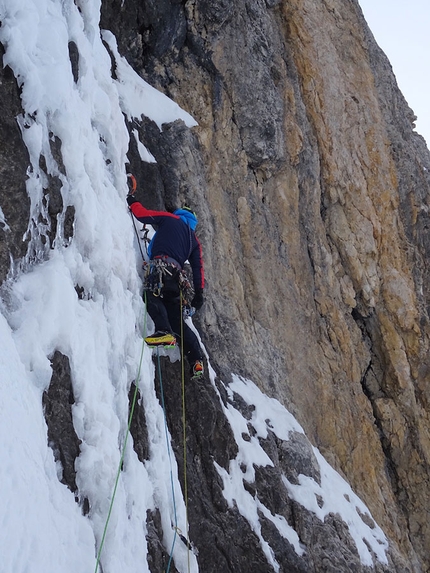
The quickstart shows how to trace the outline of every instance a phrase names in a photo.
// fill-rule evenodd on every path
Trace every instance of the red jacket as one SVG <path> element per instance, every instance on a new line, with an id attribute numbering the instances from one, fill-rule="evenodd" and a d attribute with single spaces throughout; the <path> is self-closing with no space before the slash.
<path id="1" fill-rule="evenodd" d="M 140 222 L 154 226 L 157 229 L 151 245 L 151 259 L 157 256 L 165 255 L 176 260 L 182 268 L 187 259 L 191 266 L 193 274 L 193 281 L 195 290 L 202 290 L 204 287 L 204 269 L 201 244 L 197 238 L 195 232 L 182 220 L 180 216 L 172 213 L 162 211 L 148 210 L 140 202 L 136 201 L 130 204 L 130 208 L 133 214 Z"/>

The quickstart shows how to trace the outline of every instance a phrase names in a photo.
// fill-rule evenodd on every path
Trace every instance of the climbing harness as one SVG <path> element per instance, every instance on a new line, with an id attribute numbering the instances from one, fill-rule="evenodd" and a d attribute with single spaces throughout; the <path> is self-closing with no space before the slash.
<path id="1" fill-rule="evenodd" d="M 178 279 L 178 283 L 183 302 L 184 318 L 191 316 L 194 312 L 189 301 L 191 301 L 194 295 L 194 289 L 186 273 L 175 260 L 167 256 L 156 257 L 148 262 L 143 261 L 144 277 L 144 291 L 150 291 L 155 297 L 162 297 L 162 290 L 165 283 L 166 276 L 172 278 L 176 275 Z"/>
<path id="2" fill-rule="evenodd" d="M 165 283 L 166 275 L 173 278 L 176 274 L 181 273 L 181 268 L 178 263 L 169 257 L 156 257 L 148 262 L 144 261 L 143 263 L 144 275 L 144 290 L 152 292 L 153 296 L 162 297 L 162 290 Z"/>
<path id="3" fill-rule="evenodd" d="M 194 296 L 194 288 L 190 281 L 186 271 L 182 270 L 179 276 L 179 284 L 181 292 L 182 302 L 183 309 L 187 309 L 189 312 L 191 308 L 191 302 Z M 189 314 L 190 317 L 195 312 L 195 308 L 194 311 Z"/>

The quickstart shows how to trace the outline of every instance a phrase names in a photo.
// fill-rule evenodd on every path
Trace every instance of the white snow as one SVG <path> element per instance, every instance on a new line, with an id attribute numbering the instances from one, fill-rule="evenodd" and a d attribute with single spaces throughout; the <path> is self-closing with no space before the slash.
<path id="1" fill-rule="evenodd" d="M 224 482 L 224 495 L 231 507 L 236 503 L 241 514 L 246 518 L 257 535 L 269 561 L 277 572 L 280 568 L 262 534 L 257 512 L 257 508 L 276 525 L 281 535 L 291 543 L 300 556 L 305 551 L 295 531 L 281 516 L 272 514 L 257 497 L 255 500 L 244 486 L 244 482 L 254 482 L 255 466 L 273 466 L 272 462 L 259 443 L 259 438 L 266 439 L 270 429 L 280 440 L 288 441 L 291 432 L 304 433 L 302 428 L 288 410 L 276 400 L 263 394 L 253 382 L 233 375 L 233 382 L 227 387 L 231 399 L 233 392 L 241 396 L 247 404 L 253 406 L 251 420 L 246 420 L 239 411 L 229 404 L 224 409 L 234 432 L 239 451 L 235 459 L 230 462 L 229 472 L 217 465 L 218 471 Z M 299 485 L 290 483 L 284 475 L 283 481 L 290 497 L 315 514 L 322 522 L 329 513 L 338 514 L 346 524 L 354 541 L 363 564 L 372 566 L 373 560 L 368 545 L 381 563 L 388 563 L 386 554 L 388 543 L 384 533 L 372 518 L 368 509 L 352 490 L 348 484 L 326 461 L 315 446 L 313 451 L 318 462 L 321 475 L 321 485 L 309 476 L 299 475 Z M 254 429 L 255 435 L 250 438 L 248 424 Z"/>
<path id="2" fill-rule="evenodd" d="M 156 163 L 156 161 L 154 157 L 142 143 L 140 140 L 138 132 L 135 128 L 132 132 L 135 138 L 138 149 L 139 155 L 142 161 L 144 161 L 150 163 Z"/>
<path id="3" fill-rule="evenodd" d="M 5 572 L 20 571 L 59 571 L 71 572 L 82 570 L 92 571 L 93 566 L 94 539 L 89 521 L 82 518 L 78 507 L 69 491 L 58 480 L 52 451 L 48 446 L 40 396 L 28 374 L 17 351 L 11 330 L 4 317 L 0 314 L 0 367 L 1 371 L 0 400 L 1 469 L 0 478 L 2 497 L 0 525 L 1 570 Z"/>
<path id="4" fill-rule="evenodd" d="M 10 228 L 6 221 L 3 211 L 0 206 L 0 227 L 5 231 L 10 231 Z"/>
<path id="5" fill-rule="evenodd" d="M 322 522 L 329 513 L 338 514 L 347 525 L 359 553 L 362 563 L 369 566 L 373 566 L 373 560 L 368 545 L 375 554 L 380 562 L 388 564 L 386 554 L 388 543 L 381 529 L 372 518 L 368 509 L 353 491 L 347 482 L 330 466 L 317 449 L 313 447 L 314 453 L 319 463 L 321 474 L 321 484 L 317 483 L 314 479 L 303 475 L 299 476 L 299 485 L 293 484 L 284 478 L 285 485 L 291 497 L 317 516 Z M 322 507 L 317 503 L 317 495 L 322 501 Z M 367 517 L 365 522 L 362 517 Z"/>
<path id="6" fill-rule="evenodd" d="M 180 486 L 176 461 L 168 445 L 163 412 L 155 393 L 152 354 L 141 342 L 147 327 L 141 296 L 140 261 L 126 201 L 126 169 L 129 138 L 123 115 L 130 119 L 150 118 L 162 129 L 162 124 L 182 119 L 189 128 L 197 124 L 187 112 L 141 79 L 118 53 L 114 36 L 99 29 L 100 1 L 50 0 L 0 0 L 0 41 L 5 47 L 4 64 L 11 67 L 21 88 L 23 112 L 18 121 L 30 157 L 27 190 L 32 204 L 28 232 L 32 244 L 25 264 L 10 286 L 0 314 L 0 436 L 0 481 L 3 500 L 0 515 L 0 569 L 6 573 L 71 573 L 93 571 L 108 513 L 127 429 L 129 387 L 138 375 L 149 434 L 150 459 L 143 464 L 138 460 L 129 437 L 101 558 L 103 573 L 124 573 L 147 572 L 146 512 L 159 508 L 167 554 L 175 538 L 174 523 L 186 535 L 185 505 Z M 268 399 L 253 384 L 236 378 L 230 388 L 256 407 L 252 422 L 257 434 L 245 442 L 246 421 L 232 406 L 224 408 L 240 447 L 237 458 L 231 461 L 230 471 L 221 470 L 227 500 L 236 503 L 257 534 L 270 564 L 279 570 L 270 546 L 261 533 L 257 510 L 263 511 L 300 555 L 304 550 L 295 531 L 282 516 L 272 514 L 243 488 L 243 480 L 253 480 L 254 466 L 272 463 L 257 441 L 267 433 L 267 419 L 271 419 L 272 429 L 281 439 L 288 439 L 289 430 L 302 431 L 292 416 L 277 401 Z M 59 470 L 47 442 L 47 430 L 42 408 L 42 396 L 52 377 L 50 358 L 57 349 L 69 357 L 75 402 L 72 413 L 75 430 L 82 443 L 76 466 L 80 501 L 87 497 L 91 511 L 85 517 L 73 494 L 59 480 Z M 377 527 L 371 535 L 357 519 L 353 506 L 368 514 L 367 510 L 326 463 L 318 457 L 324 476 L 321 486 L 303 481 L 300 487 L 285 483 L 292 496 L 323 519 L 323 514 L 311 504 L 315 491 L 325 499 L 324 511 L 338 511 L 346 519 L 364 562 L 369 561 L 360 535 L 372 546 L 381 542 L 378 558 L 384 562 L 384 537 Z M 47 208 L 42 195 L 48 179 L 39 165 L 43 154 L 49 174 L 60 179 L 64 210 L 73 204 L 75 211 L 73 240 L 65 240 L 59 223 L 54 250 L 44 238 L 49 226 Z M 198 572 L 197 558 L 177 541 L 172 555 L 179 572 Z M 67 49 L 72 40 L 79 51 L 79 79 L 75 83 Z M 57 165 L 51 150 L 55 138 L 60 139 L 64 167 Z M 117 80 L 111 78 L 111 60 L 101 37 L 115 56 Z M 154 161 L 143 141 L 137 144 L 143 160 Z M 353 501 L 348 506 L 335 494 L 340 485 Z M 1 210 L 0 224 L 7 225 Z M 84 290 L 78 298 L 76 287 Z"/>
<path id="7" fill-rule="evenodd" d="M 162 124 L 174 121 L 181 118 L 188 127 L 196 126 L 197 122 L 186 112 L 180 108 L 177 104 L 155 89 L 137 75 L 125 59 L 119 55 L 115 38 L 111 32 L 103 31 L 103 38 L 109 46 L 115 58 L 116 68 L 115 72 L 118 78 L 117 86 L 122 102 L 122 109 L 129 119 L 141 117 L 142 114 L 151 119 L 161 128 Z M 144 111 L 142 108 L 142 101 L 146 101 Z"/>
<path id="8" fill-rule="evenodd" d="M 27 188 L 31 201 L 31 219 L 38 222 L 39 213 L 46 214 L 42 200 L 46 177 L 38 165 L 41 152 L 45 157 L 49 172 L 61 180 L 64 207 L 75 206 L 74 239 L 67 245 L 59 232 L 55 250 L 48 251 L 41 239 L 47 227 L 29 222 L 34 264 L 11 285 L 10 302 L 2 317 L 1 406 L 2 439 L 1 452 L 7 462 L 0 468 L 0 481 L 7 504 L 2 513 L 0 552 L 7 571 L 36 573 L 94 571 L 96 553 L 104 529 L 127 427 L 128 389 L 137 372 L 142 344 L 144 317 L 132 224 L 125 200 L 127 191 L 125 169 L 129 139 L 122 112 L 151 117 L 160 124 L 185 117 L 191 126 L 194 121 L 172 101 L 143 82 L 122 60 L 118 64 L 126 79 L 114 82 L 111 77 L 111 61 L 99 34 L 100 2 L 80 3 L 80 11 L 73 0 L 10 0 L 0 2 L 0 40 L 6 47 L 4 62 L 12 68 L 22 88 L 23 115 L 18 119 L 31 161 Z M 152 354 L 145 348 L 139 384 L 145 395 L 144 407 L 150 434 L 151 459 L 144 465 L 139 462 L 129 440 L 101 559 L 104 573 L 122 572 L 147 571 L 146 512 L 160 507 L 166 548 L 170 551 L 174 535 L 170 471 L 175 475 L 177 525 L 186 533 L 185 506 L 180 489 L 175 459 L 171 470 L 166 448 L 163 412 L 154 394 Z M 47 432 L 40 398 L 50 381 L 52 372 L 49 359 L 57 349 L 70 358 L 74 392 L 73 422 L 82 446 L 76 465 L 80 496 L 90 501 L 90 516 L 84 517 L 71 492 L 58 481 L 56 464 L 47 442 Z M 79 80 L 75 85 L 68 54 L 68 42 L 73 39 L 79 49 Z M 183 543 L 175 543 L 174 562 L 180 571 L 186 571 L 188 554 Z M 65 174 L 55 162 L 50 147 L 53 137 L 60 138 Z M 79 300 L 74 287 L 84 288 L 84 297 Z M 191 554 L 191 571 L 197 571 L 196 558 Z"/>

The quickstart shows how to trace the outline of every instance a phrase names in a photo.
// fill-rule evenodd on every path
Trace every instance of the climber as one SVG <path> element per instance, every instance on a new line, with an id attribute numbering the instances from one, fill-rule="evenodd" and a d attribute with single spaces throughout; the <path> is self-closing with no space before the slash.
<path id="1" fill-rule="evenodd" d="M 188 259 L 193 275 L 194 295 L 189 306 L 197 311 L 203 306 L 204 276 L 201 245 L 194 232 L 197 224 L 197 216 L 187 207 L 175 210 L 174 213 L 146 209 L 135 197 L 137 185 L 134 175 L 128 174 L 129 191 L 127 202 L 132 213 L 140 222 L 157 227 L 156 232 L 148 248 L 149 261 L 148 272 L 145 283 L 145 288 L 148 292 L 147 301 L 147 310 L 155 324 L 155 333 L 145 338 L 145 342 L 152 347 L 174 345 L 181 332 L 181 311 L 184 301 L 181 291 L 182 284 L 188 282 L 183 271 L 184 264 Z M 183 325 L 183 341 L 185 354 L 191 366 L 191 374 L 193 378 L 203 375 L 203 354 L 197 337 L 184 320 Z"/>

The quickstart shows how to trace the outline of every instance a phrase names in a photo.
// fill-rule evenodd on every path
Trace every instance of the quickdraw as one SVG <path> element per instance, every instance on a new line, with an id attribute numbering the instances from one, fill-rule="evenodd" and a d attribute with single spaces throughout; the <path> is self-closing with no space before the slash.
<path id="1" fill-rule="evenodd" d="M 144 242 L 144 243 L 146 247 L 146 252 L 147 250 L 147 246 L 150 242 L 151 240 L 148 236 L 149 230 L 146 226 L 146 224 L 144 224 L 141 230 L 142 235 L 141 237 L 141 241 Z"/>
<path id="2" fill-rule="evenodd" d="M 143 265 L 144 273 L 144 289 L 153 293 L 153 295 L 158 297 L 162 296 L 162 289 L 164 284 L 163 277 L 166 273 L 173 277 L 173 266 L 160 259 L 156 259 L 149 262 L 144 261 Z"/>
<path id="3" fill-rule="evenodd" d="M 181 290 L 182 295 L 182 299 L 185 309 L 191 309 L 190 305 L 192 300 L 194 296 L 194 289 L 191 283 L 185 270 L 181 270 L 179 274 L 179 286 Z M 191 316 L 192 313 L 187 315 Z"/>

